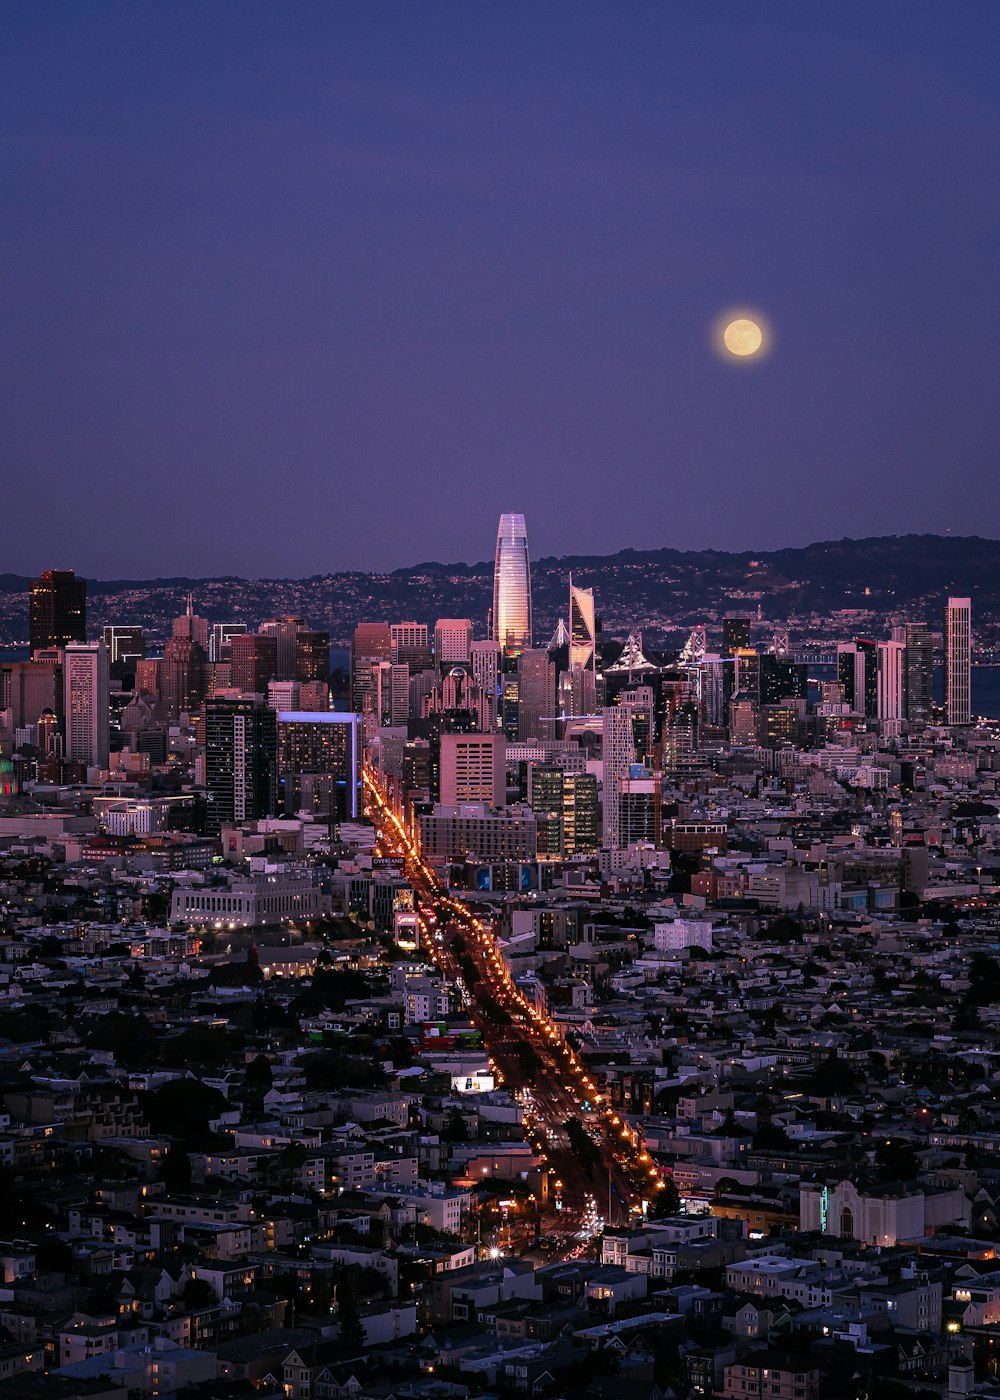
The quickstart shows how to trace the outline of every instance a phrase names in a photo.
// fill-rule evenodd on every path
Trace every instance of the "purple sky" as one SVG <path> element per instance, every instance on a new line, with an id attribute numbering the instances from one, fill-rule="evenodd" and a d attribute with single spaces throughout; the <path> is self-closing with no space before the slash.
<path id="1" fill-rule="evenodd" d="M 500 511 L 524 511 L 533 555 L 664 545 L 759 549 L 832 536 L 931 530 L 997 535 L 1000 298 L 1000 3 L 880 0 L 875 4 L 530 1 L 526 3 L 251 3 L 18 2 L 5 6 L 0 54 L 0 386 L 2 571 L 66 566 L 96 577 L 229 573 L 292 575 L 491 556 Z M 709 345 L 714 320 L 731 305 L 760 308 L 774 328 L 773 354 L 754 364 L 723 363 Z"/>

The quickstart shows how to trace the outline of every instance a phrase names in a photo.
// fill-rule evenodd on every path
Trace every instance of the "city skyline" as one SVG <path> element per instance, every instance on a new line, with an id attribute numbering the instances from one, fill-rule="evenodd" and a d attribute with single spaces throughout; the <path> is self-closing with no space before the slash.
<path id="1" fill-rule="evenodd" d="M 832 534 L 998 530 L 990 486 L 1000 422 L 991 366 L 1000 292 L 992 249 L 998 221 L 992 163 L 1000 126 L 994 66 L 1000 11 L 970 1 L 958 25 L 934 4 L 833 8 L 637 6 L 624 17 L 596 4 L 576 6 L 572 25 L 555 6 L 330 8 L 296 14 L 263 5 L 118 9 L 106 4 L 11 7 L 0 66 L 1 155 L 6 177 L 3 392 L 10 519 L 29 519 L 44 488 L 48 550 L 90 577 L 216 572 L 271 576 L 479 555 L 496 517 L 515 498 L 551 554 L 658 545 L 763 549 Z M 717 320 L 745 309 L 769 326 L 767 357 L 722 358 L 712 343 Z M 7 532 L 6 567 L 30 573 L 42 566 L 28 532 Z M 167 541 L 156 526 L 169 500 L 185 520 Z M 380 494 L 377 528 L 369 528 L 371 484 Z"/>

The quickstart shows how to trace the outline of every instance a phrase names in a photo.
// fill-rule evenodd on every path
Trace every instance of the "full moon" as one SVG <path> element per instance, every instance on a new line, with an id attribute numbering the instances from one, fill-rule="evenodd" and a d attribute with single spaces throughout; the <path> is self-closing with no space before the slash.
<path id="1" fill-rule="evenodd" d="M 759 325 L 751 319 L 739 318 L 729 323 L 725 328 L 723 334 L 723 341 L 727 350 L 733 355 L 741 357 L 752 356 L 758 352 L 763 342 L 763 334 Z"/>

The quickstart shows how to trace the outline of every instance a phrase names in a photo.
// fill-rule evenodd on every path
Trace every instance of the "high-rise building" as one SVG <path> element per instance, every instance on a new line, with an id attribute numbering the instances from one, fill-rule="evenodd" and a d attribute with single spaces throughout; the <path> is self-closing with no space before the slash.
<path id="1" fill-rule="evenodd" d="M 882 721 L 896 721 L 905 718 L 906 704 L 905 684 L 906 680 L 905 658 L 906 652 L 905 644 L 897 641 L 876 643 L 877 697 L 877 718 Z"/>
<path id="2" fill-rule="evenodd" d="M 260 634 L 274 637 L 276 645 L 276 670 L 274 679 L 283 680 L 292 680 L 297 678 L 297 634 L 307 626 L 305 619 L 300 617 L 285 617 L 264 622 L 260 628 Z"/>
<path id="3" fill-rule="evenodd" d="M 597 659 L 597 642 L 596 617 L 593 590 L 575 587 L 570 577 L 569 594 L 569 668 L 579 667 L 596 671 Z"/>
<path id="4" fill-rule="evenodd" d="M 103 639 L 108 651 L 109 674 L 116 679 L 127 673 L 134 675 L 136 662 L 146 657 L 146 644 L 142 627 L 123 625 L 108 625 L 103 628 Z"/>
<path id="5" fill-rule="evenodd" d="M 563 788 L 563 845 L 566 856 L 598 850 L 600 844 L 598 787 L 596 777 L 589 773 L 565 773 Z"/>
<path id="6" fill-rule="evenodd" d="M 371 686 L 369 697 L 372 712 L 377 716 L 379 726 L 406 726 L 409 713 L 409 666 L 405 663 L 395 663 L 388 661 L 373 662 L 370 668 Z"/>
<path id="7" fill-rule="evenodd" d="M 807 695 L 807 667 L 795 663 L 787 653 L 773 652 L 759 656 L 759 692 L 761 705 L 777 705 L 787 698 L 805 699 Z"/>
<path id="8" fill-rule="evenodd" d="M 231 658 L 231 641 L 234 636 L 245 635 L 248 629 L 245 623 L 231 622 L 213 624 L 210 635 L 209 650 L 209 658 L 212 663 L 230 662 Z"/>
<path id="9" fill-rule="evenodd" d="M 53 647 L 63 647 L 72 642 L 81 643 L 86 642 L 86 582 L 72 571 L 47 570 L 31 583 L 29 599 L 30 644 L 32 652 Z"/>
<path id="10" fill-rule="evenodd" d="M 233 635 L 230 640 L 231 656 L 231 686 L 244 693 L 265 695 L 268 683 L 277 677 L 277 640 L 273 635 L 259 634 Z"/>
<path id="11" fill-rule="evenodd" d="M 749 616 L 743 615 L 728 615 L 723 620 L 723 641 L 722 654 L 727 657 L 732 657 L 740 650 L 746 650 L 750 648 L 750 638 L 751 620 Z"/>
<path id="12" fill-rule="evenodd" d="M 164 705 L 169 719 L 176 721 L 181 713 L 188 713 L 199 708 L 205 693 L 206 669 L 206 657 L 203 648 L 194 637 L 175 634 L 167 640 L 158 670 L 159 696 Z"/>
<path id="13" fill-rule="evenodd" d="M 471 666 L 473 677 L 486 701 L 488 716 L 488 726 L 491 730 L 497 727 L 500 693 L 501 663 L 501 649 L 499 643 L 492 641 L 478 641 L 471 644 Z"/>
<path id="14" fill-rule="evenodd" d="M 929 723 L 933 713 L 933 681 L 934 661 L 932 632 L 924 622 L 906 623 L 903 638 L 906 648 L 906 713 L 909 720 L 915 723 Z"/>
<path id="15" fill-rule="evenodd" d="M 472 622 L 468 619 L 452 619 L 442 618 L 436 622 L 434 630 L 434 651 L 435 661 L 440 669 L 457 664 L 465 666 L 469 663 L 473 632 Z"/>
<path id="16" fill-rule="evenodd" d="M 603 708 L 603 724 L 603 847 L 613 850 L 621 849 L 621 833 L 619 797 L 621 780 L 626 779 L 636 761 L 632 709 L 627 703 Z"/>
<path id="17" fill-rule="evenodd" d="M 516 653 L 532 646 L 532 619 L 530 573 L 525 518 L 520 514 L 503 514 L 500 519 L 496 549 L 492 621 L 492 639 L 500 643 L 506 653 Z"/>
<path id="18" fill-rule="evenodd" d="M 38 660 L 10 663 L 0 668 L 0 682 L 2 686 L 0 697 L 0 710 L 11 710 L 11 728 L 15 730 L 37 723 L 44 712 L 50 711 L 59 718 L 63 713 L 63 654 L 60 650 L 58 662 Z"/>
<path id="19" fill-rule="evenodd" d="M 358 717 L 352 713 L 322 711 L 318 712 L 278 712 L 278 765 L 281 806 L 286 813 L 303 810 L 341 820 L 356 819 L 361 808 L 361 742 Z"/>
<path id="20" fill-rule="evenodd" d="M 944 616 L 944 698 L 947 724 L 952 725 L 969 725 L 971 721 L 971 598 L 948 597 Z"/>
<path id="21" fill-rule="evenodd" d="M 217 835 L 223 825 L 258 819 L 275 812 L 276 787 L 277 720 L 275 711 L 269 708 L 260 695 L 244 695 L 238 698 L 217 696 L 207 700 L 205 708 L 205 758 L 207 801 L 206 832 Z"/>
<path id="22" fill-rule="evenodd" d="M 70 643 L 65 647 L 63 673 L 64 680 L 65 752 L 67 760 L 82 763 L 88 767 L 107 768 L 109 754 L 109 682 L 107 648 L 102 640 L 94 644 Z"/>
<path id="23" fill-rule="evenodd" d="M 328 685 L 330 674 L 330 636 L 328 631 L 301 628 L 296 632 L 295 645 L 295 678 L 302 683 L 319 682 Z"/>
<path id="24" fill-rule="evenodd" d="M 208 620 L 195 614 L 193 606 L 193 595 L 189 593 L 187 599 L 186 609 L 184 614 L 174 620 L 172 624 L 172 636 L 176 638 L 182 638 L 195 641 L 207 657 L 209 641 L 209 627 Z"/>
<path id="25" fill-rule="evenodd" d="M 521 652 L 517 660 L 518 702 L 518 716 L 517 737 L 522 740 L 533 738 L 541 741 L 553 738 L 555 707 L 555 668 L 546 649 L 526 649 Z"/>
<path id="26" fill-rule="evenodd" d="M 506 742 L 503 735 L 495 733 L 446 733 L 440 734 L 440 801 L 445 806 L 453 807 L 468 803 L 484 803 L 491 807 L 502 808 L 506 800 Z"/>
<path id="27" fill-rule="evenodd" d="M 391 658 L 394 662 L 406 664 L 410 667 L 411 675 L 430 668 L 434 661 L 428 624 L 414 622 L 390 623 Z"/>
<path id="28" fill-rule="evenodd" d="M 356 626 L 352 639 L 351 656 L 351 686 L 352 708 L 357 714 L 370 707 L 372 684 L 371 668 L 375 663 L 392 660 L 392 641 L 389 625 L 384 623 L 361 623 Z"/>

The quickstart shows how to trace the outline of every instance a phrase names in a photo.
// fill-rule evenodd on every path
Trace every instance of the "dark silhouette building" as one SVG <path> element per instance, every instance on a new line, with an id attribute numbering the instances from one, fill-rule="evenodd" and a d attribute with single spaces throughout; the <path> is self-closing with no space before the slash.
<path id="1" fill-rule="evenodd" d="M 30 584 L 30 643 L 32 651 L 55 647 L 63 647 L 69 642 L 86 642 L 86 582 L 72 571 L 46 570 Z"/>

